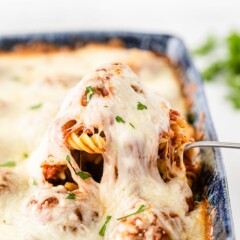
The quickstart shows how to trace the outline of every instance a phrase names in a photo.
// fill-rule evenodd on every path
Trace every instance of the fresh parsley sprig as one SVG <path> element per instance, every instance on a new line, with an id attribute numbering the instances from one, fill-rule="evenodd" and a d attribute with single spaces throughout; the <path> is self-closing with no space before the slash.
<path id="1" fill-rule="evenodd" d="M 41 108 L 43 105 L 42 103 L 38 103 L 36 104 L 35 104 L 31 106 L 30 107 L 31 110 L 33 110 Z"/>
<path id="2" fill-rule="evenodd" d="M 70 158 L 68 154 L 66 157 L 66 161 L 70 162 Z"/>
<path id="3" fill-rule="evenodd" d="M 91 99 L 93 94 L 92 86 L 91 88 L 91 86 L 87 86 L 89 87 L 86 87 L 86 91 L 87 95 L 86 96 L 86 101 L 88 104 Z"/>
<path id="4" fill-rule="evenodd" d="M 76 196 L 75 195 L 74 193 L 68 193 L 70 194 L 66 197 L 67 198 L 65 199 L 74 200 Z"/>
<path id="5" fill-rule="evenodd" d="M 115 119 L 118 123 L 124 123 L 124 125 L 126 121 L 121 117 L 120 116 L 116 116 Z"/>
<path id="6" fill-rule="evenodd" d="M 132 213 L 122 217 L 116 219 L 119 220 L 129 217 L 133 215 L 135 215 L 142 212 L 146 210 L 148 208 L 144 205 L 141 205 L 138 210 Z"/>
<path id="7" fill-rule="evenodd" d="M 80 178 L 84 180 L 89 178 L 90 176 L 91 178 L 91 175 L 85 172 L 80 171 L 76 173 L 78 174 L 76 175 L 80 176 Z"/>
<path id="8" fill-rule="evenodd" d="M 104 237 L 107 225 L 111 219 L 113 217 L 111 216 L 107 216 L 104 224 L 100 230 L 99 233 L 100 236 Z"/>
<path id="9" fill-rule="evenodd" d="M 142 110 L 147 109 L 147 106 L 143 104 L 140 102 L 138 102 L 137 108 L 138 110 Z"/>

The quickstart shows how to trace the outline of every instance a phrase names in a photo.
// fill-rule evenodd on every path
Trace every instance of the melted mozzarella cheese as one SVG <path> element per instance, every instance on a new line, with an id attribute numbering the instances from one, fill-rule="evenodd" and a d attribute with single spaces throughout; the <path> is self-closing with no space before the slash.
<path id="1" fill-rule="evenodd" d="M 40 239 L 102 239 L 99 235 L 99 231 L 103 225 L 107 215 L 113 216 L 108 225 L 105 234 L 105 239 L 120 239 L 122 232 L 131 231 L 132 226 L 123 225 L 116 219 L 133 212 L 143 203 L 150 209 L 141 215 L 145 220 L 141 224 L 148 228 L 155 216 L 160 219 L 164 211 L 168 213 L 172 209 L 177 212 L 183 221 L 190 225 L 193 221 L 190 216 L 183 216 L 188 210 L 185 198 L 191 196 L 191 191 L 186 182 L 176 179 L 167 184 L 163 182 L 156 167 L 158 139 L 161 132 L 168 130 L 169 124 L 167 103 L 159 95 L 166 96 L 176 106 L 185 114 L 185 105 L 180 88 L 172 69 L 165 62 L 148 52 L 141 51 L 88 46 L 78 51 L 24 57 L 0 56 L 0 115 L 0 124 L 5 127 L 0 129 L 0 164 L 12 160 L 17 161 L 17 167 L 14 171 L 15 176 L 11 185 L 18 188 L 0 195 L 0 203 L 4 212 L 0 214 L 0 225 L 1 239 L 22 239 L 27 240 Z M 89 192 L 94 191 L 83 212 L 88 215 L 94 208 L 98 209 L 99 219 L 93 224 L 83 224 L 83 229 L 76 235 L 66 231 L 59 231 L 59 223 L 63 215 L 66 221 L 77 221 L 76 216 L 69 210 L 74 204 L 66 208 L 66 197 L 67 193 L 63 191 L 60 196 L 52 189 L 47 187 L 46 191 L 35 189 L 42 188 L 41 182 L 42 178 L 41 165 L 47 158 L 50 152 L 54 157 L 54 162 L 66 164 L 65 158 L 70 151 L 63 143 L 58 125 L 75 118 L 79 122 L 83 122 L 86 128 L 92 129 L 96 126 L 105 133 L 107 141 L 106 151 L 104 155 L 105 163 L 103 177 L 101 184 L 97 184 L 92 181 L 86 185 Z M 107 86 L 112 95 L 111 101 L 94 95 L 86 108 L 80 106 L 80 98 L 84 93 L 87 86 L 96 84 L 95 73 L 87 77 L 81 82 L 67 95 L 63 105 L 57 115 L 59 106 L 69 87 L 79 81 L 85 73 L 93 69 L 104 61 L 120 60 L 131 65 L 143 80 L 142 86 L 136 77 L 127 67 L 122 67 L 120 75 L 113 73 L 111 80 L 112 86 Z M 39 213 L 36 206 L 29 212 L 27 205 L 31 198 L 42 199 L 56 195 L 60 200 L 61 205 L 51 211 L 53 220 L 43 224 L 42 220 L 48 213 Z M 167 221 L 159 223 L 162 227 L 166 228 L 175 239 L 184 238 L 186 233 L 179 236 L 182 230 L 181 225 L 176 232 Z M 40 143 L 54 116 L 57 120 L 52 125 L 41 144 Z M 131 85 L 136 85 L 143 90 L 144 94 L 140 94 L 134 91 Z M 24 152 L 31 155 L 26 167 L 23 157 Z M 136 109 L 139 101 L 148 108 L 141 111 Z M 153 94 L 146 86 L 156 89 L 159 85 L 159 94 Z M 126 123 L 116 122 L 115 116 L 120 116 Z M 39 186 L 31 186 L 34 180 L 38 181 Z M 115 166 L 118 170 L 118 176 L 116 180 Z M 151 229 L 146 239 L 151 239 Z M 31 107 L 40 104 L 39 109 Z M 149 60 L 149 65 L 145 64 Z"/>

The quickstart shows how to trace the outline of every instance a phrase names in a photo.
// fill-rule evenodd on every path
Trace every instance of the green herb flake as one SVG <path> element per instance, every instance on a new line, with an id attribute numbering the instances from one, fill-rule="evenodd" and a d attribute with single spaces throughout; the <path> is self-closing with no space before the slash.
<path id="1" fill-rule="evenodd" d="M 68 154 L 66 157 L 66 161 L 70 162 L 70 158 Z"/>
<path id="2" fill-rule="evenodd" d="M 27 153 L 23 153 L 23 155 L 22 155 L 24 159 L 28 158 L 29 156 L 29 154 Z"/>
<path id="3" fill-rule="evenodd" d="M 14 76 L 12 77 L 13 81 L 19 82 L 21 79 L 21 77 L 19 76 Z"/>
<path id="4" fill-rule="evenodd" d="M 76 196 L 75 195 L 74 193 L 70 193 L 66 198 L 67 199 L 74 200 Z"/>
<path id="5" fill-rule="evenodd" d="M 135 129 L 135 126 L 130 122 L 129 121 L 130 126 L 134 129 Z"/>
<path id="6" fill-rule="evenodd" d="M 234 32 L 230 34 L 227 39 L 228 55 L 227 64 L 229 68 L 229 71 L 234 74 L 240 74 L 240 34 Z"/>
<path id="7" fill-rule="evenodd" d="M 199 201 L 201 197 L 199 194 L 195 194 L 194 197 L 194 201 Z"/>
<path id="8" fill-rule="evenodd" d="M 119 220 L 129 217 L 133 215 L 135 215 L 146 210 L 147 209 L 145 205 L 141 205 L 138 210 L 133 213 L 130 214 L 119 218 L 116 220 Z"/>
<path id="9" fill-rule="evenodd" d="M 111 220 L 112 216 L 107 216 L 104 224 L 99 232 L 99 235 L 103 237 L 104 237 L 107 225 L 110 220 Z"/>
<path id="10" fill-rule="evenodd" d="M 103 106 L 106 108 L 108 108 L 108 106 L 106 105 Z"/>
<path id="11" fill-rule="evenodd" d="M 78 177 L 79 176 L 84 180 L 90 177 L 90 174 L 89 174 L 85 172 L 77 172 Z"/>
<path id="12" fill-rule="evenodd" d="M 86 89 L 87 94 L 86 99 L 87 102 L 88 104 L 91 99 L 93 94 L 92 88 L 93 87 L 90 86 L 86 87 Z"/>
<path id="13" fill-rule="evenodd" d="M 240 93 L 239 89 L 235 89 L 233 87 L 230 91 L 230 92 L 226 97 L 227 99 L 231 101 L 235 109 L 240 109 Z"/>
<path id="14" fill-rule="evenodd" d="M 195 122 L 196 118 L 196 117 L 194 113 L 190 113 L 187 115 L 187 119 L 188 123 L 193 124 Z"/>
<path id="15" fill-rule="evenodd" d="M 138 103 L 137 108 L 138 110 L 142 110 L 147 109 L 147 106 L 139 102 Z"/>
<path id="16" fill-rule="evenodd" d="M 3 223 L 6 224 L 6 220 L 4 219 L 3 218 Z"/>
<path id="17" fill-rule="evenodd" d="M 10 162 L 5 162 L 7 163 L 0 164 L 0 167 L 15 167 L 16 165 L 17 164 L 13 161 L 8 161 Z"/>
<path id="18" fill-rule="evenodd" d="M 125 119 L 124 121 L 120 116 L 116 116 L 115 118 L 118 123 L 125 123 Z"/>
<path id="19" fill-rule="evenodd" d="M 39 185 L 38 184 L 36 180 L 34 179 L 33 178 L 33 183 L 31 183 L 35 186 Z"/>
<path id="20" fill-rule="evenodd" d="M 43 104 L 41 103 L 37 103 L 39 104 L 35 104 L 31 106 L 30 107 L 31 110 L 34 110 L 42 107 Z"/>
<path id="21" fill-rule="evenodd" d="M 195 56 L 196 55 L 200 56 L 205 55 L 209 53 L 216 48 L 217 42 L 215 37 L 211 36 L 209 36 L 203 44 L 192 52 Z"/>

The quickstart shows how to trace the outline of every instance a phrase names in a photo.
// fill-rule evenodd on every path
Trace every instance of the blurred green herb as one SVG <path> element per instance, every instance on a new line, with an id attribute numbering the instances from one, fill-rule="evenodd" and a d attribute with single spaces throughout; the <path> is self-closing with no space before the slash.
<path id="1" fill-rule="evenodd" d="M 85 172 L 77 172 L 78 177 L 79 176 L 84 180 L 90 177 L 91 177 L 91 175 Z"/>
<path id="2" fill-rule="evenodd" d="M 216 81 L 220 79 L 224 80 L 224 82 L 229 88 L 229 93 L 226 98 L 231 102 L 236 109 L 240 109 L 240 33 L 232 32 L 234 33 L 229 34 L 225 41 L 224 47 L 227 53 L 226 57 L 221 59 L 217 59 L 210 64 L 207 68 L 202 71 L 202 76 L 205 81 Z M 197 49 L 193 51 L 193 54 L 199 56 L 199 55 L 203 56 L 204 55 L 208 56 L 212 50 L 214 50 L 217 46 L 216 38 L 209 37 L 204 44 Z M 218 76 L 222 76 L 221 78 Z"/>
<path id="3" fill-rule="evenodd" d="M 29 157 L 29 154 L 25 152 L 25 154 L 24 152 L 22 157 L 25 159 Z"/>
<path id="4" fill-rule="evenodd" d="M 209 36 L 203 44 L 199 47 L 193 51 L 194 56 L 195 55 L 199 55 L 199 56 L 207 54 L 212 51 L 216 47 L 217 43 L 216 38 L 212 36 Z"/>
<path id="5" fill-rule="evenodd" d="M 73 193 L 69 193 L 69 195 L 65 198 L 67 199 L 74 200 L 75 198 L 75 194 Z"/>
<path id="6" fill-rule="evenodd" d="M 70 158 L 68 154 L 66 157 L 66 161 L 70 162 Z"/>
<path id="7" fill-rule="evenodd" d="M 35 109 L 41 108 L 43 104 L 42 103 L 39 103 L 35 104 L 31 106 L 30 105 L 30 109 L 34 110 Z"/>
<path id="8" fill-rule="evenodd" d="M 34 179 L 33 178 L 33 183 L 31 183 L 35 186 L 39 185 L 38 184 L 36 180 Z"/>
<path id="9" fill-rule="evenodd" d="M 111 220 L 112 216 L 107 216 L 104 224 L 100 230 L 99 233 L 100 236 L 104 237 L 107 225 L 110 220 Z"/>
<path id="10" fill-rule="evenodd" d="M 135 129 L 135 126 L 130 122 L 129 121 L 130 126 L 134 129 Z"/>
<path id="11" fill-rule="evenodd" d="M 119 116 L 116 116 L 115 119 L 118 123 L 125 123 L 125 120 L 122 120 L 124 119 Z"/>
<path id="12" fill-rule="evenodd" d="M 207 68 L 202 72 L 202 76 L 204 80 L 209 81 L 215 80 L 213 79 L 220 74 L 225 70 L 226 62 L 224 61 L 218 60 L 220 61 L 217 61 L 213 63 Z"/>
<path id="13" fill-rule="evenodd" d="M 194 113 L 192 112 L 191 112 L 187 115 L 187 119 L 188 123 L 193 124 L 194 124 L 196 117 Z"/>
<path id="14" fill-rule="evenodd" d="M 0 164 L 0 167 L 15 167 L 16 165 L 17 164 L 13 161 L 9 161 L 11 162 L 5 162 L 7 163 Z"/>
<path id="15" fill-rule="evenodd" d="M 135 215 L 144 211 L 147 209 L 145 205 L 141 205 L 138 210 L 132 213 L 122 217 L 116 219 L 119 220 L 130 217 L 131 216 Z"/>
<path id="16" fill-rule="evenodd" d="M 91 100 L 93 93 L 92 87 L 90 86 L 86 87 L 86 89 L 87 94 L 86 99 L 87 103 L 89 103 L 90 99 Z"/>
<path id="17" fill-rule="evenodd" d="M 228 53 L 228 59 L 227 59 L 229 71 L 234 74 L 240 74 L 240 35 L 236 33 L 233 33 L 229 35 L 227 39 Z"/>
<path id="18" fill-rule="evenodd" d="M 21 77 L 19 76 L 14 76 L 12 77 L 13 81 L 19 82 L 21 79 Z"/>
<path id="19" fill-rule="evenodd" d="M 147 109 L 147 106 L 139 102 L 138 103 L 137 108 L 138 110 L 142 110 Z"/>
<path id="20" fill-rule="evenodd" d="M 201 198 L 200 194 L 195 194 L 194 197 L 194 201 L 199 201 Z"/>

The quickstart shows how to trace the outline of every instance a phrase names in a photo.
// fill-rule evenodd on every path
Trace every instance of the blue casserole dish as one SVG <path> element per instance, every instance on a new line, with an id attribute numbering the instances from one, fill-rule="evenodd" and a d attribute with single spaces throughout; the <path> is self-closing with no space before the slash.
<path id="1" fill-rule="evenodd" d="M 75 33 L 34 34 L 18 36 L 6 36 L 0 37 L 0 49 L 10 50 L 17 44 L 27 43 L 33 41 L 38 41 L 45 42 L 57 45 L 68 45 L 73 46 L 77 43 L 96 42 L 106 42 L 113 38 L 117 38 L 123 41 L 127 48 L 137 48 L 149 50 L 165 55 L 170 58 L 171 61 L 180 67 L 183 78 L 187 83 L 193 83 L 197 85 L 197 89 L 193 99 L 193 105 L 191 111 L 196 114 L 195 125 L 198 121 L 202 111 L 205 115 L 205 119 L 203 125 L 204 136 L 205 140 L 217 140 L 216 134 L 209 112 L 206 99 L 203 88 L 203 83 L 191 60 L 184 43 L 178 38 L 170 35 L 163 35 L 122 32 L 77 32 Z M 209 213 L 212 217 L 213 235 L 215 239 L 222 240 L 231 240 L 235 239 L 227 184 L 225 172 L 220 151 L 217 149 L 206 149 L 202 151 L 203 167 L 200 179 L 203 191 L 209 202 Z"/>

